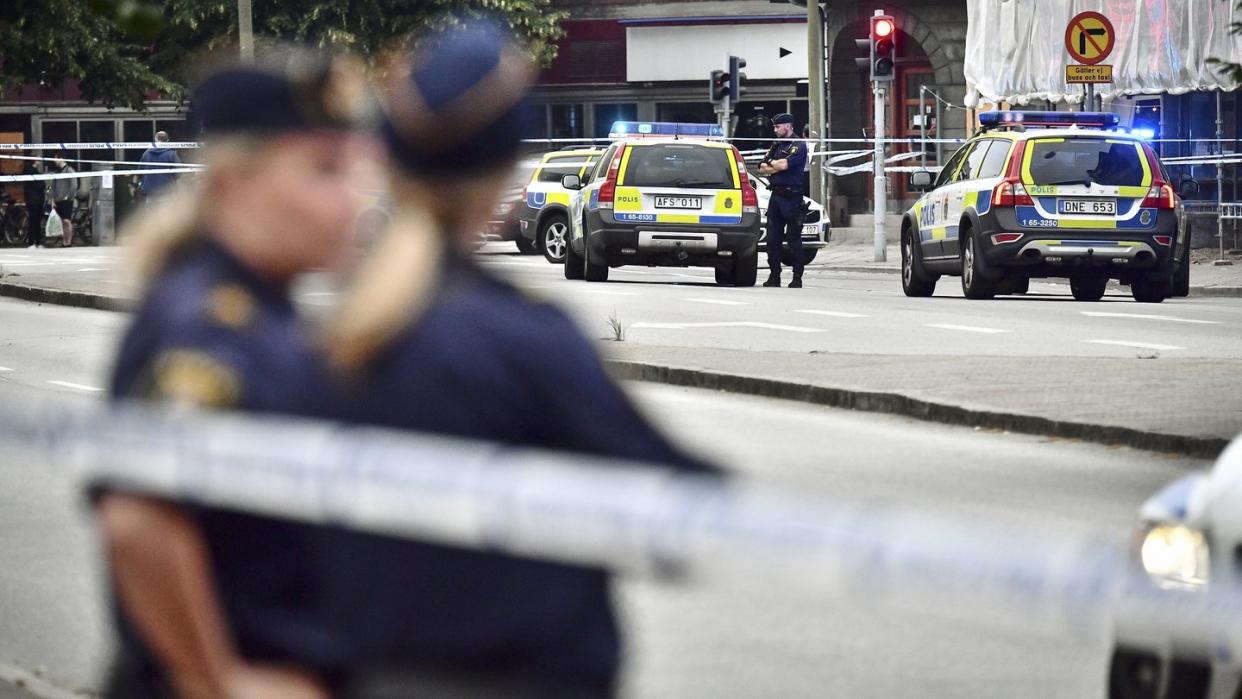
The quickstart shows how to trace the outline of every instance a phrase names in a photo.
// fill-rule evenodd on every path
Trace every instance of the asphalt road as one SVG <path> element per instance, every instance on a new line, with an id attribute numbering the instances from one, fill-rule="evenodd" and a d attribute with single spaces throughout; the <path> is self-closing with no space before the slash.
<path id="1" fill-rule="evenodd" d="M 520 256 L 497 244 L 487 248 L 484 263 L 537 295 L 567 304 L 592 336 L 612 336 L 609 318 L 619 321 L 627 342 L 655 345 L 773 351 L 873 354 L 1110 357 L 1162 356 L 1232 359 L 1242 357 L 1242 299 L 1197 297 L 1165 300 L 1162 304 L 1137 304 L 1124 287 L 1113 288 L 1100 303 L 1074 302 L 1067 283 L 1034 280 L 1028 295 L 1003 297 L 984 302 L 965 300 L 957 278 L 943 276 L 932 299 L 910 299 L 902 293 L 899 275 L 833 272 L 809 267 L 804 288 L 717 288 L 710 269 L 625 267 L 611 270 L 607 284 L 564 280 L 562 267 L 548 264 L 541 256 Z M 787 284 L 792 275 L 786 268 L 783 279 Z M 760 269 L 760 283 L 766 278 L 766 270 Z"/>
<path id="2" fill-rule="evenodd" d="M 750 579 L 691 587 L 670 587 L 638 581 L 619 586 L 631 652 L 626 687 L 631 696 L 1042 696 L 1101 696 L 1106 645 L 1101 624 L 1036 623 L 1017 610 L 913 609 L 795 593 Z M 1139 503 L 1158 487 L 1202 462 L 1135 451 L 946 427 L 904 419 L 655 385 L 632 385 L 641 404 L 679 440 L 752 479 L 883 509 L 898 508 L 1062 537 L 1100 531 L 1124 539 Z M 41 684 L 44 695 L 96 687 L 110 645 L 97 548 L 77 494 L 56 467 L 27 460 L 9 450 L 0 473 L 0 643 L 0 679 L 24 678 Z M 55 393 L 69 400 L 96 400 L 124 315 L 0 300 L 0 392 L 0 399 L 30 401 Z"/>

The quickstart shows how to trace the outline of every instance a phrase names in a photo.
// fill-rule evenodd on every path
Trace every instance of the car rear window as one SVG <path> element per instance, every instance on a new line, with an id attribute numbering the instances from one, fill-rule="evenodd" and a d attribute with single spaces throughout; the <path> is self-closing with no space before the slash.
<path id="1" fill-rule="evenodd" d="M 543 165 L 538 177 L 538 182 L 544 182 L 559 183 L 564 175 L 580 173 L 584 167 L 592 162 L 589 156 L 568 156 L 561 158 L 551 159 Z"/>
<path id="2" fill-rule="evenodd" d="M 631 148 L 623 182 L 628 186 L 719 188 L 733 188 L 733 174 L 725 149 L 681 144 L 636 146 Z"/>
<path id="3" fill-rule="evenodd" d="M 1036 140 L 1032 142 L 1033 151 L 1030 157 L 1030 173 L 1035 185 L 1071 184 L 1092 182 L 1107 186 L 1142 186 L 1144 177 L 1144 170 L 1140 151 L 1135 143 L 1112 141 L 1101 139 L 1067 139 L 1063 140 Z"/>

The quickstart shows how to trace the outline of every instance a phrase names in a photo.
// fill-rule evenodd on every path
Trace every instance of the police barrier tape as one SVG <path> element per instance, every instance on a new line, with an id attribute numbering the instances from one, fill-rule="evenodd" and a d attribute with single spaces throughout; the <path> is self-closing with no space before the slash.
<path id="1" fill-rule="evenodd" d="M 1130 570 L 1126 555 L 1111 540 L 1086 537 L 1056 539 L 1008 533 L 997 528 L 792 495 L 741 481 L 680 474 L 639 464 L 381 429 L 268 416 L 157 411 L 145 406 L 82 407 L 48 402 L 37 405 L 0 405 L 0 443 L 51 463 L 70 465 L 84 487 L 113 489 L 278 518 L 607 569 L 666 580 L 704 581 L 726 576 L 757 577 L 852 603 L 894 600 L 964 606 L 998 602 L 1022 610 L 1034 626 L 1048 621 L 1078 632 L 1089 614 L 1097 619 L 1123 608 L 1128 618 L 1213 641 L 1213 648 L 1237 658 L 1242 646 L 1242 596 L 1232 587 L 1216 586 L 1196 592 L 1161 589 Z"/>
<path id="2" fill-rule="evenodd" d="M 67 143 L 44 143 L 24 144 L 0 143 L 0 151 L 9 150 L 133 150 L 153 148 L 176 149 L 195 149 L 201 146 L 196 142 L 168 142 L 164 143 L 148 142 L 69 142 Z"/>
<path id="3" fill-rule="evenodd" d="M 121 165 L 129 165 L 143 167 L 161 168 L 170 167 L 203 167 L 194 163 L 174 163 L 114 160 L 108 160 L 73 158 L 61 158 L 42 156 L 24 156 L 0 154 L 0 160 L 11 160 L 29 162 L 52 162 L 59 159 L 69 163 L 86 164 L 98 164 L 114 166 Z"/>
<path id="4" fill-rule="evenodd" d="M 171 174 L 194 172 L 202 172 L 202 168 L 187 166 L 158 169 L 103 170 L 86 171 L 66 173 L 53 173 L 33 175 L 0 175 L 0 183 L 9 182 L 22 182 L 85 178 L 95 178 L 132 175 Z"/>

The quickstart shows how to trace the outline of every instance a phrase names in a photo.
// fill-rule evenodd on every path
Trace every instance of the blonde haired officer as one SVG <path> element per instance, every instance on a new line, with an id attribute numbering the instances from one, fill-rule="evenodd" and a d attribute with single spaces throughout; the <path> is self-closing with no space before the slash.
<path id="1" fill-rule="evenodd" d="M 394 220 L 343 306 L 327 345 L 347 382 L 339 416 L 349 421 L 663 464 L 680 471 L 715 473 L 715 469 L 683 453 L 650 425 L 604 371 L 596 351 L 562 311 L 530 299 L 482 269 L 470 256 L 471 242 L 504 191 L 527 122 L 532 68 L 501 31 L 478 25 L 426 38 L 419 55 L 388 84 L 381 135 L 389 150 Z M 341 534 L 323 570 L 335 572 L 334 588 L 325 598 L 336 607 L 332 616 L 347 625 L 359 662 L 371 661 L 379 678 L 389 669 L 400 696 L 589 697 L 613 694 L 622 651 L 610 596 L 609 577 L 604 571 L 455 548 Z"/>
<path id="2" fill-rule="evenodd" d="M 353 128 L 363 81 L 341 61 L 293 51 L 255 66 L 226 68 L 207 77 L 192 93 L 191 110 L 203 128 L 205 171 L 196 184 L 178 183 L 179 190 L 164 198 L 131 231 L 146 284 L 144 297 L 123 340 L 111 380 L 111 396 L 180 405 L 297 414 L 323 402 L 317 391 L 328 385 L 314 354 L 315 338 L 303 329 L 288 296 L 289 283 L 302 272 L 335 264 L 345 250 L 354 213 L 350 183 L 357 135 Z M 228 511 L 156 500 L 105 486 L 94 493 L 119 607 L 120 646 L 106 694 L 118 697 L 323 697 L 332 686 L 341 652 L 315 621 L 314 529 Z"/>

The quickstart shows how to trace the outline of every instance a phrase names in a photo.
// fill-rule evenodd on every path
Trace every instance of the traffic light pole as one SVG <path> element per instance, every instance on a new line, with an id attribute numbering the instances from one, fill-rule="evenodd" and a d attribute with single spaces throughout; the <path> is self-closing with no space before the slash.
<path id="1" fill-rule="evenodd" d="M 887 196 L 887 181 L 884 168 L 885 154 L 884 142 L 885 136 L 885 89 L 877 82 L 873 82 L 874 104 L 874 161 L 873 166 L 874 178 L 873 182 L 874 250 L 874 262 L 885 262 L 887 246 L 885 228 Z"/>
<path id="2" fill-rule="evenodd" d="M 721 129 L 726 138 L 732 138 L 731 123 L 731 97 L 725 96 L 719 103 L 717 110 Z"/>

